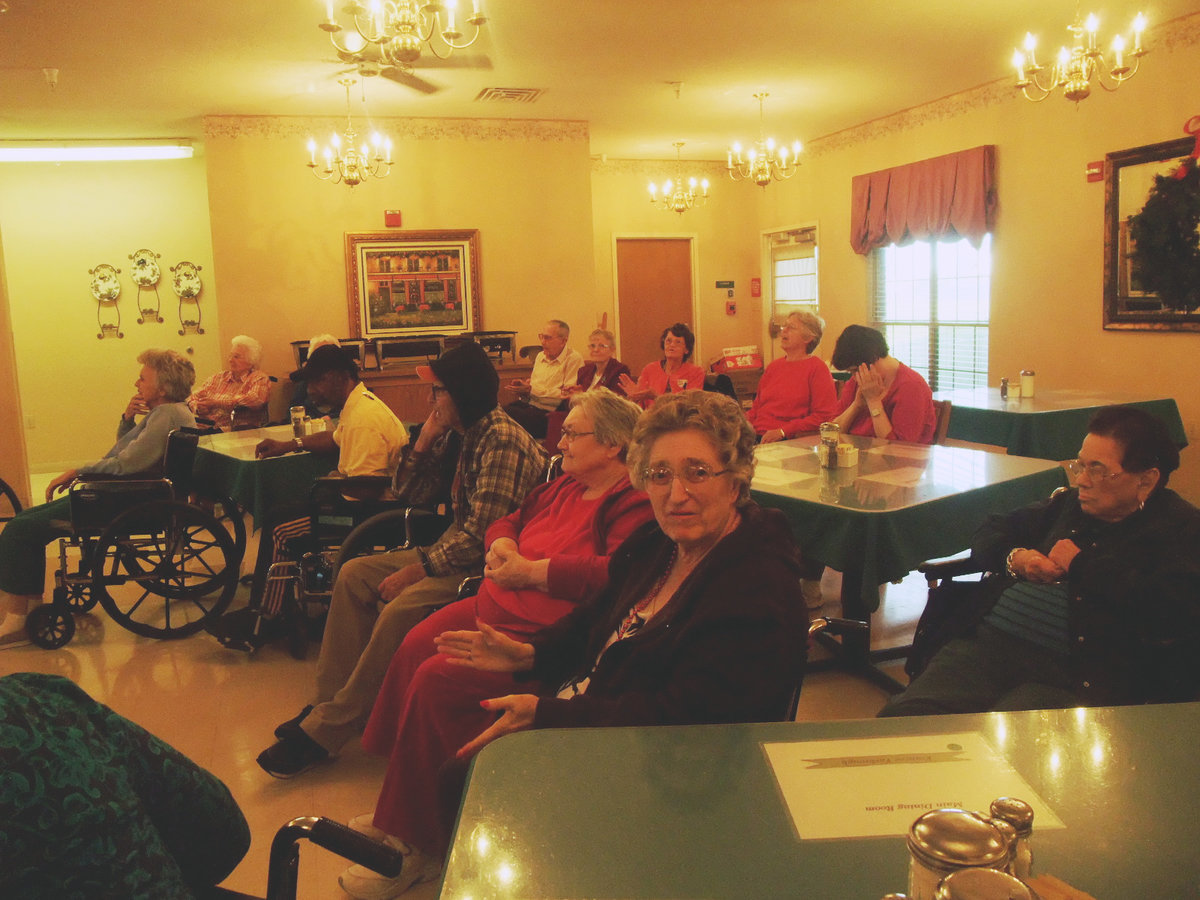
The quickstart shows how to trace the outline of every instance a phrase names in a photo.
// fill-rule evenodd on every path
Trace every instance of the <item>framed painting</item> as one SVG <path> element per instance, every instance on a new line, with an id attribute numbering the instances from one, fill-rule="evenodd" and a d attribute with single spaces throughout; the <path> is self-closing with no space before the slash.
<path id="1" fill-rule="evenodd" d="M 351 232 L 345 234 L 348 309 L 351 336 L 365 338 L 414 335 L 428 333 L 455 334 L 480 330 L 482 304 L 479 287 L 478 230 Z"/>

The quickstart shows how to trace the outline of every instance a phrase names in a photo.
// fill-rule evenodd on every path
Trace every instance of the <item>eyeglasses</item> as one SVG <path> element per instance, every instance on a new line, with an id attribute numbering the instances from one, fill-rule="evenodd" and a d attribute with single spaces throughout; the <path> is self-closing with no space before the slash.
<path id="1" fill-rule="evenodd" d="M 1125 470 L 1110 472 L 1104 464 L 1095 462 L 1085 464 L 1079 458 L 1066 463 L 1065 467 L 1072 478 L 1077 480 L 1081 475 L 1086 474 L 1089 480 L 1096 482 L 1110 480 L 1124 474 Z"/>
<path id="2" fill-rule="evenodd" d="M 668 487 L 678 477 L 687 483 L 696 485 L 705 483 L 714 477 L 728 473 L 730 469 L 714 470 L 709 466 L 701 463 L 690 463 L 685 465 L 681 471 L 677 472 L 669 466 L 662 465 L 643 470 L 643 477 L 647 483 L 656 487 Z"/>
<path id="3" fill-rule="evenodd" d="M 609 349 L 611 345 L 604 343 L 590 343 L 587 345 L 589 350 L 596 350 Z"/>
<path id="4" fill-rule="evenodd" d="M 539 333 L 537 336 L 539 342 L 544 341 L 551 340 L 560 339 L 560 335 L 554 334 Z"/>
<path id="5" fill-rule="evenodd" d="M 449 394 L 449 389 L 444 386 L 433 384 L 435 385 L 431 385 L 431 396 L 436 402 L 438 395 L 444 393 Z"/>
<path id="6" fill-rule="evenodd" d="M 563 428 L 561 432 L 562 437 L 569 443 L 574 442 L 577 438 L 588 435 L 594 435 L 594 431 L 579 431 L 569 428 Z"/>

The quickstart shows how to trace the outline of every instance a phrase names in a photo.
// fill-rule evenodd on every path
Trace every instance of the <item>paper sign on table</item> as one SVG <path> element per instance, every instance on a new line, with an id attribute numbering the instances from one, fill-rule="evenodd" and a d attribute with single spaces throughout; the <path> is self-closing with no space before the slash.
<path id="1" fill-rule="evenodd" d="M 933 808 L 955 807 L 986 812 L 992 800 L 1005 795 L 1022 799 L 1034 807 L 1034 831 L 1065 827 L 1053 810 L 978 732 L 829 741 L 766 742 L 762 745 L 800 840 L 905 835 L 915 818 Z"/>

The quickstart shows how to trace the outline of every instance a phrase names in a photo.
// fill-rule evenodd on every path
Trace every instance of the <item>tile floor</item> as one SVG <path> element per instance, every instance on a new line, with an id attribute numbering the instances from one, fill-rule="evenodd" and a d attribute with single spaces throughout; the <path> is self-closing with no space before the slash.
<path id="1" fill-rule="evenodd" d="M 21 671 L 56 673 L 72 679 L 98 700 L 145 727 L 221 778 L 230 788 L 249 821 L 254 840 L 248 855 L 225 883 L 227 887 L 261 896 L 265 891 L 270 840 L 278 827 L 294 816 L 321 814 L 343 821 L 373 808 L 385 761 L 368 756 L 353 742 L 335 764 L 324 766 L 289 782 L 268 778 L 253 760 L 273 739 L 271 733 L 277 723 L 293 715 L 309 698 L 317 648 L 312 644 L 306 661 L 293 660 L 282 646 L 268 646 L 252 657 L 226 650 L 205 634 L 170 643 L 140 638 L 113 624 L 99 607 L 81 619 L 75 640 L 55 652 L 28 646 L 0 650 L 0 675 Z M 833 671 L 808 676 L 798 710 L 798 720 L 872 717 L 886 697 L 882 691 L 864 681 Z M 875 622 L 875 644 L 885 646 L 907 641 L 924 601 L 924 581 L 912 575 L 899 586 L 889 586 Z M 301 852 L 299 897 L 309 900 L 346 897 L 335 880 L 346 862 L 324 850 L 305 844 Z M 436 883 L 416 888 L 405 897 L 426 900 L 438 896 Z M 826 572 L 825 597 L 837 596 L 837 573 Z M 833 613 L 835 604 L 827 603 L 824 611 Z M 245 601 L 243 587 L 235 603 Z"/>

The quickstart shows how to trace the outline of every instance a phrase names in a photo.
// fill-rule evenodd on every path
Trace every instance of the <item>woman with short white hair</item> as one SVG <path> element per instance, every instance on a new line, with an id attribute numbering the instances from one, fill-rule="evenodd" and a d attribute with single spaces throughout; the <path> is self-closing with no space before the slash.
<path id="1" fill-rule="evenodd" d="M 779 335 L 784 356 L 771 362 L 763 373 L 753 404 L 747 415 L 761 443 L 781 441 L 816 432 L 822 423 L 833 419 L 837 412 L 837 394 L 830 370 L 821 359 L 812 355 L 823 336 L 824 321 L 808 310 L 792 311 L 782 323 Z"/>
<path id="2" fill-rule="evenodd" d="M 258 368 L 262 353 L 262 344 L 248 335 L 237 335 L 232 339 L 227 369 L 212 376 L 188 398 L 188 404 L 197 416 L 212 421 L 217 427 L 227 430 L 231 428 L 234 410 L 241 408 L 251 411 L 262 411 L 266 408 L 270 387 L 270 377 Z"/>

